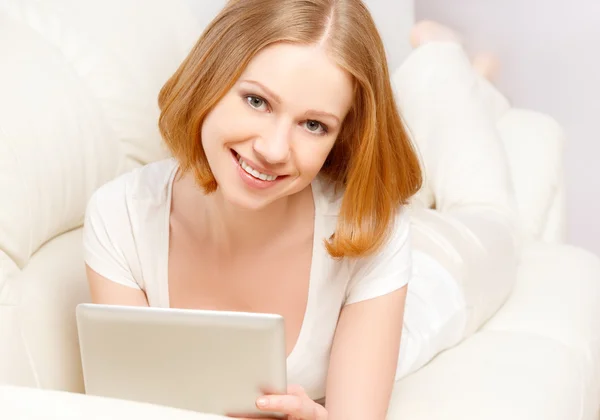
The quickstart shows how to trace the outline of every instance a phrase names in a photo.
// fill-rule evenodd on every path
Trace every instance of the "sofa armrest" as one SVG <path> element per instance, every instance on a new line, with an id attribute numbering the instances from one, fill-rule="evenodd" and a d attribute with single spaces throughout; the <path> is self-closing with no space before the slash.
<path id="1" fill-rule="evenodd" d="M 566 219 L 565 210 L 563 152 L 565 137 L 563 130 L 555 120 L 541 113 L 512 107 L 502 115 L 498 121 L 498 129 L 503 141 L 507 155 L 521 221 L 526 235 L 531 239 L 558 243 L 565 241 L 565 229 Z"/>
<path id="2" fill-rule="evenodd" d="M 527 247 L 524 251 L 517 281 L 511 296 L 499 312 L 482 329 L 486 331 L 511 332 L 543 336 L 556 341 L 569 348 L 572 352 L 580 354 L 587 363 L 593 363 L 595 373 L 589 377 L 595 381 L 600 381 L 600 290 L 600 258 L 585 250 L 571 245 L 538 243 Z"/>
<path id="3" fill-rule="evenodd" d="M 600 259 L 586 251 L 571 246 L 551 244 L 537 244 L 526 249 L 512 295 L 494 317 L 478 332 L 457 346 L 442 353 L 422 369 L 397 383 L 390 408 L 389 419 L 436 420 L 530 420 L 534 419 L 555 420 L 597 420 L 600 403 L 600 295 Z"/>
<path id="4" fill-rule="evenodd" d="M 12 305 L 0 306 L 0 379 L 0 383 L 79 392 L 83 392 L 83 382 L 75 315 L 75 308 L 78 303 L 87 302 L 90 298 L 85 274 L 81 242 L 81 229 L 77 229 L 56 237 L 45 244 L 30 258 L 28 263 L 9 283 L 15 297 Z"/>
<path id="5" fill-rule="evenodd" d="M 561 179 L 559 182 L 555 192 L 553 201 L 550 204 L 549 209 L 546 215 L 546 221 L 541 234 L 541 240 L 548 243 L 564 243 L 567 239 L 567 210 L 566 193 L 565 180 Z"/>

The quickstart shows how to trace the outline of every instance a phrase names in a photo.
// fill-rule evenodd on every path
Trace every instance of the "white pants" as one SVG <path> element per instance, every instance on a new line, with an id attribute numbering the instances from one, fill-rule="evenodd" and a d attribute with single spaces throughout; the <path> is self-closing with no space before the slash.
<path id="1" fill-rule="evenodd" d="M 455 345 L 478 329 L 505 301 L 514 283 L 520 246 L 520 230 L 517 224 L 516 204 L 503 142 L 496 127 L 505 100 L 490 84 L 475 73 L 462 47 L 454 43 L 433 41 L 414 50 L 394 76 L 398 102 L 406 125 L 419 151 L 425 174 L 425 185 L 414 198 L 411 211 L 414 249 L 413 274 L 408 290 L 397 379 L 413 372 L 424 365 L 440 352 Z"/>

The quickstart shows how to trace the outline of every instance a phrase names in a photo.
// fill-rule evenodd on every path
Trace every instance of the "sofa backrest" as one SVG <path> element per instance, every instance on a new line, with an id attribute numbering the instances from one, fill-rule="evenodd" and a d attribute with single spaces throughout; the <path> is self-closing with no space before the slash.
<path id="1" fill-rule="evenodd" d="M 73 307 L 87 297 L 80 242 L 80 230 L 87 201 L 96 188 L 128 169 L 166 156 L 157 127 L 158 110 L 157 95 L 162 85 L 175 70 L 204 28 L 189 10 L 186 0 L 44 0 L 0 0 L 0 221 L 0 381 L 22 385 L 81 391 L 82 383 Z"/>
<path id="2" fill-rule="evenodd" d="M 0 209 L 0 303 L 11 301 L 7 289 L 1 287 L 7 278 L 18 273 L 43 243 L 80 225 L 87 200 L 94 190 L 123 171 L 166 155 L 157 127 L 158 109 L 156 97 L 160 88 L 189 50 L 203 29 L 187 8 L 187 2 L 154 0 L 141 2 L 116 0 L 91 1 L 69 0 L 36 1 L 24 0 L 1 0 L 0 5 L 0 145 L 0 190 L 2 194 Z"/>

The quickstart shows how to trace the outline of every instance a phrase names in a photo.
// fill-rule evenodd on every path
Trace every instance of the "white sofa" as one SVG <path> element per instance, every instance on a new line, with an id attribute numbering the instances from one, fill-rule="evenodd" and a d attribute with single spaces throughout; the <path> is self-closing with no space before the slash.
<path id="1" fill-rule="evenodd" d="M 81 250 L 81 225 L 86 201 L 96 188 L 125 170 L 166 156 L 157 128 L 157 92 L 203 29 L 182 1 L 82 0 L 0 0 L 0 253 L 0 415 L 1 419 L 63 418 L 208 418 L 168 408 L 82 396 L 83 385 L 74 315 L 75 304 L 89 300 Z M 516 285 L 507 302 L 478 332 L 454 348 L 444 352 L 423 368 L 397 383 L 390 408 L 389 419 L 492 420 L 598 420 L 600 403 L 600 259 L 581 249 L 563 244 L 565 231 L 565 202 L 562 169 L 563 134 L 555 122 L 539 113 L 506 107 L 499 107 L 499 129 L 508 134 L 506 144 L 523 221 L 530 236 Z"/>

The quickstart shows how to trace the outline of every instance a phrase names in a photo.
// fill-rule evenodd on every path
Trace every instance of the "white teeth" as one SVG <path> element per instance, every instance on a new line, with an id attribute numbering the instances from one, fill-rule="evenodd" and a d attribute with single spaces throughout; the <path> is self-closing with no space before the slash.
<path id="1" fill-rule="evenodd" d="M 238 155 L 238 161 L 243 169 L 254 177 L 265 181 L 273 181 L 278 178 L 276 177 L 278 176 L 261 173 L 250 166 L 240 157 Z"/>

